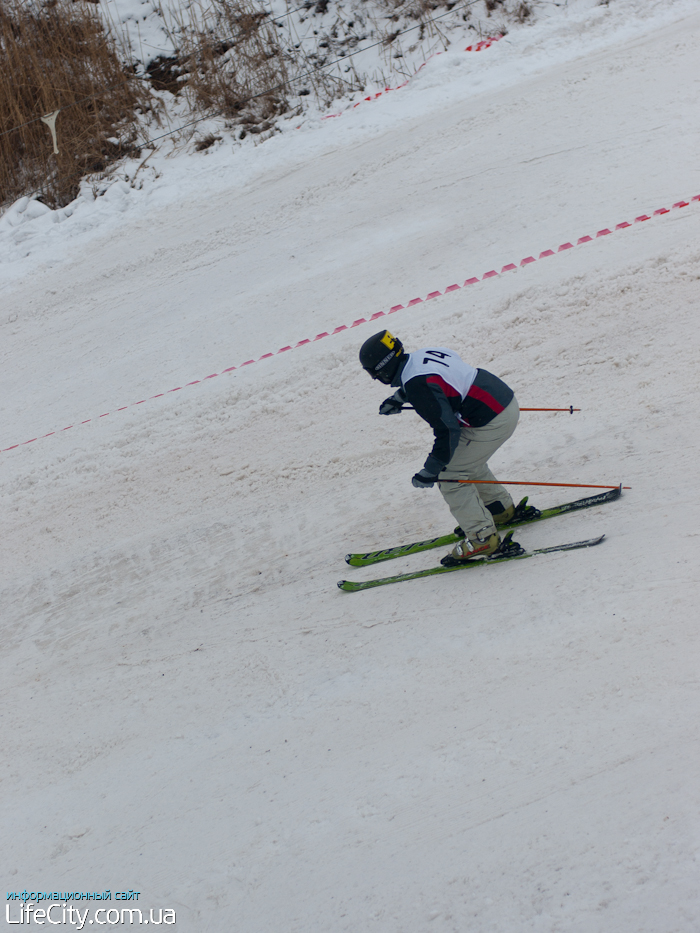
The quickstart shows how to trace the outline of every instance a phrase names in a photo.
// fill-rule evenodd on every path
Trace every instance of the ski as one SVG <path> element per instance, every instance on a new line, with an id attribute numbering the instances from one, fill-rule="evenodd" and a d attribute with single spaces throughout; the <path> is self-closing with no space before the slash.
<path id="1" fill-rule="evenodd" d="M 562 545 L 541 548 L 510 556 L 493 557 L 470 561 L 451 567 L 438 566 L 410 573 L 403 573 L 388 577 L 359 582 L 341 580 L 337 584 L 340 589 L 349 592 L 355 592 L 389 584 L 398 583 L 420 578 L 511 561 L 524 559 L 540 555 L 591 547 L 600 543 L 605 535 L 599 537 Z"/>
<path id="2" fill-rule="evenodd" d="M 436 538 L 424 540 L 401 546 L 364 553 L 353 553 L 346 555 L 345 561 L 352 566 L 366 566 L 380 562 L 390 560 L 439 547 L 452 545 L 462 539 L 456 533 L 450 533 Z M 563 514 L 588 508 L 618 499 L 621 495 L 622 485 L 616 488 L 603 493 L 587 497 L 542 510 L 540 515 L 536 518 L 511 523 L 497 530 L 505 532 L 529 524 L 539 522 Z"/>

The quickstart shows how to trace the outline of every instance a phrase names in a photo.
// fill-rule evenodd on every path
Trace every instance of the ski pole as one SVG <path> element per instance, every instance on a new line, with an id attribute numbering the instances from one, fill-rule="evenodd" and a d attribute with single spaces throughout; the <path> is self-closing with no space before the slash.
<path id="1" fill-rule="evenodd" d="M 526 407 L 524 408 L 520 408 L 520 411 L 568 411 L 571 415 L 575 412 L 581 411 L 581 409 L 575 408 L 572 405 L 567 408 L 530 408 Z"/>
<path id="2" fill-rule="evenodd" d="M 535 408 L 525 407 L 518 409 L 521 411 L 560 411 L 564 412 L 565 411 L 571 414 L 575 412 L 581 411 L 581 409 L 575 408 L 572 405 L 567 408 Z M 401 410 L 416 410 L 411 406 L 403 405 Z"/>
<path id="3" fill-rule="evenodd" d="M 614 489 L 631 489 L 631 487 L 626 487 L 621 484 L 615 486 L 584 484 L 562 483 L 523 481 L 514 481 L 496 480 L 492 481 L 478 480 L 442 479 L 438 477 L 436 481 L 440 483 L 475 484 L 525 485 L 538 486 L 570 487 L 583 488 Z"/>

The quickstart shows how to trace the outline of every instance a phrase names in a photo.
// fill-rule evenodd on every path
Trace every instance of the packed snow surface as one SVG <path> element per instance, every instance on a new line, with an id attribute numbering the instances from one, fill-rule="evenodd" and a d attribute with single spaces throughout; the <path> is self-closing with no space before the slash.
<path id="1" fill-rule="evenodd" d="M 431 61 L 407 87 L 327 120 L 312 115 L 262 145 L 160 153 L 141 191 L 119 181 L 97 200 L 86 194 L 61 213 L 22 200 L 0 219 L 3 730 L 2 874 L 7 892 L 140 891 L 138 903 L 80 901 L 79 908 L 173 908 L 180 931 L 449 933 L 696 933 L 700 919 L 700 680 L 698 674 L 698 308 L 700 292 L 700 64 L 700 13 L 694 1 L 613 0 L 572 3 L 472 57 L 456 47 Z M 430 430 L 416 416 L 376 417 L 385 392 L 357 366 L 357 346 L 386 325 L 410 348 L 444 344 L 507 380 L 523 406 L 579 406 L 577 415 L 523 413 L 517 432 L 491 463 L 501 478 L 631 486 L 618 503 L 522 529 L 516 538 L 531 548 L 607 534 L 601 546 L 348 595 L 334 584 L 434 565 L 436 551 L 368 569 L 347 568 L 344 554 L 448 532 L 453 524 L 437 490 L 418 492 L 409 482 L 431 448 Z M 472 277 L 480 282 L 333 335 L 336 328 Z M 586 491 L 512 487 L 543 508 Z"/>

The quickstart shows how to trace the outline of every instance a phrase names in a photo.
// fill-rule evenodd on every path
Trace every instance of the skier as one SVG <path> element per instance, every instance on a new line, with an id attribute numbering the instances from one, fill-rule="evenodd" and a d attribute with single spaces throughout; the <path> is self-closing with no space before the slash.
<path id="1" fill-rule="evenodd" d="M 487 465 L 488 458 L 514 433 L 519 417 L 519 408 L 513 392 L 502 380 L 483 369 L 477 369 L 464 362 L 454 351 L 439 346 L 406 353 L 400 340 L 385 330 L 367 339 L 360 349 L 360 363 L 373 379 L 399 389 L 378 408 L 381 415 L 399 414 L 407 402 L 433 429 L 436 441 L 422 469 L 413 476 L 412 483 L 416 488 L 430 488 L 436 483 L 465 538 L 440 562 L 446 566 L 492 555 L 523 552 L 521 547 L 507 538 L 502 542 L 496 526 L 540 514 L 524 501 L 516 508 L 510 495 L 502 485 L 441 483 L 445 479 L 496 480 Z"/>

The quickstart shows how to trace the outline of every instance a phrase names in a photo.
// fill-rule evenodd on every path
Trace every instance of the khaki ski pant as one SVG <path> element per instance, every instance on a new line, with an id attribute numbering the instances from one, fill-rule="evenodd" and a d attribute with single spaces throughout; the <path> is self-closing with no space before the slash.
<path id="1" fill-rule="evenodd" d="M 460 442 L 446 469 L 441 472 L 440 478 L 450 479 L 496 480 L 486 463 L 492 455 L 514 432 L 518 422 L 520 411 L 517 401 L 514 397 L 507 407 L 489 423 L 482 427 L 464 427 L 461 432 Z M 505 509 L 513 504 L 512 497 L 502 485 L 439 484 L 440 491 L 453 516 L 468 537 L 488 537 L 496 530 L 493 518 L 485 505 L 499 500 Z"/>

